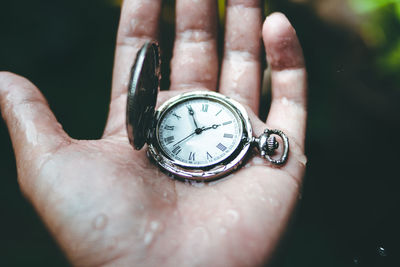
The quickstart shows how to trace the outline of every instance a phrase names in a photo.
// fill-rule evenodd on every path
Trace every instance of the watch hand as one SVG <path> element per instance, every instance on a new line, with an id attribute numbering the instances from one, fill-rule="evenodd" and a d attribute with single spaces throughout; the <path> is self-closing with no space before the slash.
<path id="1" fill-rule="evenodd" d="M 193 132 L 189 135 L 179 141 L 172 146 L 174 147 L 185 141 L 190 138 L 196 134 L 198 135 L 202 133 L 202 132 L 207 130 L 219 128 L 218 127 L 222 125 L 220 124 L 215 124 L 209 127 L 206 127 L 198 128 Z"/>
<path id="2" fill-rule="evenodd" d="M 203 131 L 208 130 L 213 128 L 214 129 L 218 128 L 218 127 L 222 125 L 217 125 L 215 124 L 211 126 L 206 128 L 207 127 L 198 128 L 192 133 L 179 141 L 172 146 L 174 147 L 185 141 L 190 138 L 196 134 L 198 135 L 202 133 Z"/>
<path id="3" fill-rule="evenodd" d="M 196 129 L 200 129 L 199 128 L 195 119 L 194 115 L 194 111 L 190 105 L 187 106 L 190 116 L 191 114 L 193 121 L 196 128 Z"/>
<path id="4" fill-rule="evenodd" d="M 220 126 L 222 125 L 220 124 L 215 124 L 213 125 L 208 127 L 204 127 L 203 126 L 202 131 L 205 131 L 211 129 L 216 129 Z"/>
<path id="5" fill-rule="evenodd" d="M 179 141 L 172 146 L 174 147 L 178 145 L 188 139 L 196 134 L 196 131 L 192 133 Z"/>

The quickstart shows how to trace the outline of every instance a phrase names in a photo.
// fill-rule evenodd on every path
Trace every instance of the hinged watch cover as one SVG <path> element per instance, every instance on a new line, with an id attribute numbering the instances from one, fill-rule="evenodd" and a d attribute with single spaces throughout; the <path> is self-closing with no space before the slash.
<path id="1" fill-rule="evenodd" d="M 129 140 L 136 150 L 140 150 L 149 138 L 153 120 L 160 81 L 160 57 L 158 44 L 151 42 L 146 42 L 138 52 L 133 66 L 131 70 L 130 80 L 128 90 L 126 117 L 126 124 Z"/>

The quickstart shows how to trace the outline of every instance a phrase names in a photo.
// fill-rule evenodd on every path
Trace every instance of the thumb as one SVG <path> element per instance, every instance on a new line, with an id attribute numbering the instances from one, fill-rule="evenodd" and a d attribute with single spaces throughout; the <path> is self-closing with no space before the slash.
<path id="1" fill-rule="evenodd" d="M 51 111 L 45 99 L 38 89 L 30 82 L 24 78 L 8 72 L 0 72 L 0 109 L 9 131 L 13 146 L 17 162 L 18 177 L 21 183 L 21 178 L 32 175 L 35 169 L 33 165 L 41 161 L 64 144 L 68 144 L 70 139 L 56 119 L 54 115 Z"/>

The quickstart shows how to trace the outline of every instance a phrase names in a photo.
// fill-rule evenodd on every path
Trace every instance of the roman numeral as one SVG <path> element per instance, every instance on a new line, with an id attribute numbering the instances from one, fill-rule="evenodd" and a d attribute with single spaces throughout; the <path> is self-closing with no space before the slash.
<path id="1" fill-rule="evenodd" d="M 176 147 L 171 151 L 176 155 L 177 155 L 181 152 L 182 148 L 180 146 L 178 146 Z"/>
<path id="2" fill-rule="evenodd" d="M 187 105 L 187 109 L 188 109 L 190 115 L 194 115 L 194 112 L 191 105 Z"/>
<path id="3" fill-rule="evenodd" d="M 195 153 L 194 152 L 190 152 L 189 159 L 187 160 L 191 161 L 195 161 Z"/>
<path id="4" fill-rule="evenodd" d="M 164 138 L 165 143 L 168 145 L 174 142 L 174 136 L 171 136 Z"/>
<path id="5" fill-rule="evenodd" d="M 229 134 L 225 133 L 224 136 L 224 138 L 233 138 L 233 134 Z"/>
<path id="6" fill-rule="evenodd" d="M 164 128 L 164 129 L 169 130 L 174 130 L 174 127 L 176 126 L 172 126 L 166 125 Z"/>
<path id="7" fill-rule="evenodd" d="M 226 148 L 223 144 L 219 143 L 216 147 L 222 151 L 225 151 L 226 149 Z"/>
<path id="8" fill-rule="evenodd" d="M 222 109 L 218 111 L 215 116 L 218 116 L 222 111 Z"/>
<path id="9" fill-rule="evenodd" d="M 180 116 L 175 113 L 171 114 L 177 118 L 177 119 L 181 119 L 181 116 Z"/>
<path id="10" fill-rule="evenodd" d="M 208 110 L 208 104 L 202 104 L 202 110 L 203 112 L 207 112 Z"/>
<path id="11" fill-rule="evenodd" d="M 226 121 L 228 122 L 224 122 L 223 125 L 228 125 L 232 123 L 232 121 Z"/>
<path id="12" fill-rule="evenodd" d="M 207 151 L 207 160 L 212 158 L 212 157 Z"/>

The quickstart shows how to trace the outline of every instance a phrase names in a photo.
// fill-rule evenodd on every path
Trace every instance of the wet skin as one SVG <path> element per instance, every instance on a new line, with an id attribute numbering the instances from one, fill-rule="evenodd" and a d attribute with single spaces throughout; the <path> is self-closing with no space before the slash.
<path id="1" fill-rule="evenodd" d="M 280 168 L 273 167 L 258 157 L 251 158 L 246 166 L 225 179 L 210 184 L 189 184 L 170 179 L 148 160 L 145 151 L 134 151 L 128 142 L 125 129 L 126 88 L 131 64 L 135 54 L 145 40 L 156 38 L 161 1 L 126 0 L 123 5 L 118 36 L 110 111 L 103 138 L 99 140 L 74 140 L 63 131 L 38 89 L 24 78 L 5 72 L 0 72 L 0 97 L 1 113 L 8 127 L 16 156 L 19 182 L 22 191 L 33 205 L 73 265 L 83 266 L 254 266 L 267 263 L 285 230 L 298 198 L 305 167 L 304 145 L 306 112 L 306 75 L 302 51 L 294 30 L 283 14 L 271 14 L 262 25 L 260 1 L 228 1 L 223 62 L 219 78 L 216 39 L 216 2 L 212 0 L 203 1 L 177 0 L 176 37 L 171 66 L 171 89 L 159 94 L 158 104 L 184 91 L 201 90 L 214 90 L 218 87 L 220 92 L 233 98 L 247 107 L 256 136 L 267 127 L 282 129 L 289 136 L 291 148 L 288 163 Z M 261 39 L 264 43 L 271 70 L 273 100 L 267 121 L 263 122 L 257 118 L 261 75 L 260 62 Z"/>

